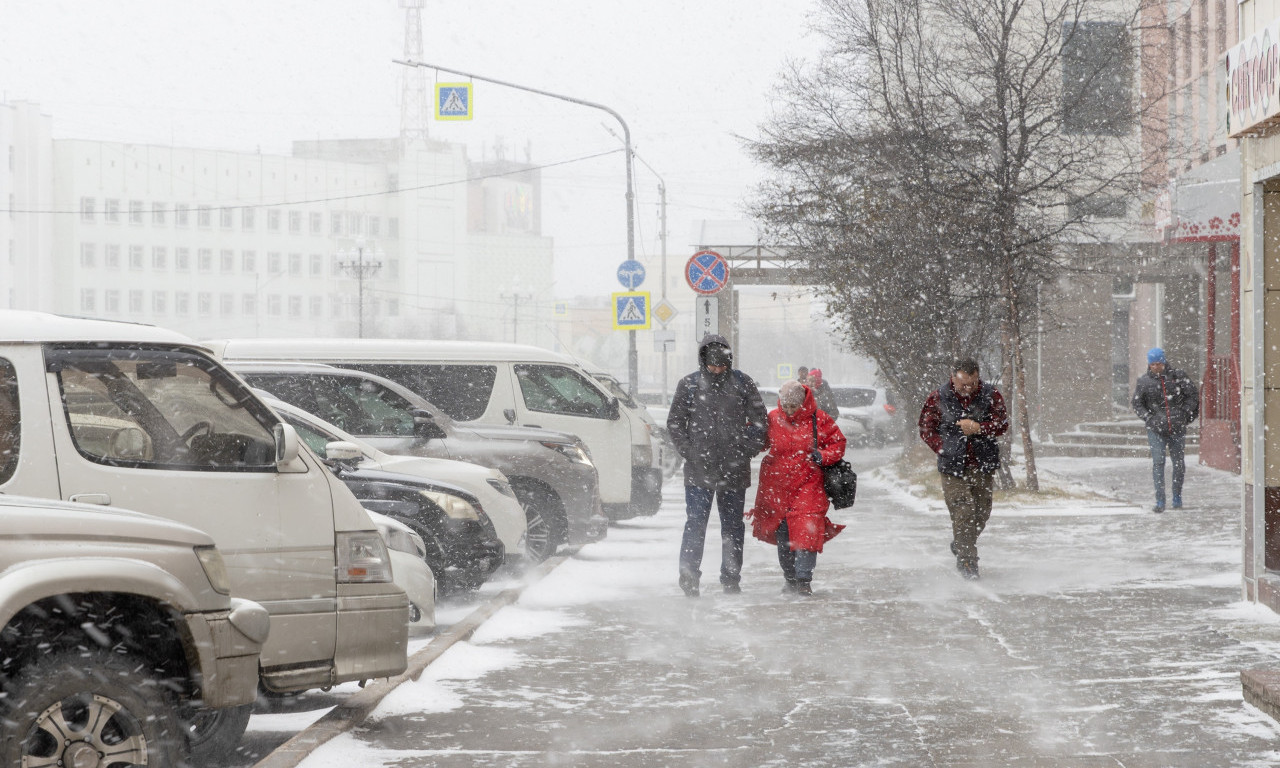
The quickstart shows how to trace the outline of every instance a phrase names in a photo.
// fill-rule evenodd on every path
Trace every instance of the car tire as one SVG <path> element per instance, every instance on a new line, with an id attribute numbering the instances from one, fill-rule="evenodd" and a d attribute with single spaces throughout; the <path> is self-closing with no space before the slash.
<path id="1" fill-rule="evenodd" d="M 32 764 L 49 765 L 114 764 L 170 766 L 185 765 L 185 739 L 169 689 L 151 673 L 150 663 L 133 656 L 92 647 L 84 649 L 58 651 L 41 659 L 6 681 L 3 714 L 7 724 L 0 739 L 0 766 Z M 112 745 L 116 754 L 107 762 L 101 762 L 99 745 Z"/>
<path id="2" fill-rule="evenodd" d="M 233 707 L 215 708 L 184 706 L 179 709 L 179 716 L 185 729 L 190 760 L 193 765 L 222 765 L 234 756 L 235 748 L 239 745 L 248 724 L 254 704 L 247 704 Z"/>
<path id="3" fill-rule="evenodd" d="M 537 485 L 513 482 L 512 487 L 522 508 L 525 512 L 527 525 L 525 557 L 532 563 L 540 563 L 552 556 L 564 540 L 565 517 L 562 503 L 555 494 Z"/>

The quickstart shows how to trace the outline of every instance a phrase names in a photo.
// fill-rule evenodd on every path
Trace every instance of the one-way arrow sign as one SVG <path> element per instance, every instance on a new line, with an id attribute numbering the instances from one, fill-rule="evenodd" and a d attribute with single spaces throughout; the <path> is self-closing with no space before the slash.
<path id="1" fill-rule="evenodd" d="M 695 341 L 700 342 L 708 334 L 718 334 L 718 298 L 713 296 L 703 296 L 696 300 L 694 329 L 695 333 Z"/>

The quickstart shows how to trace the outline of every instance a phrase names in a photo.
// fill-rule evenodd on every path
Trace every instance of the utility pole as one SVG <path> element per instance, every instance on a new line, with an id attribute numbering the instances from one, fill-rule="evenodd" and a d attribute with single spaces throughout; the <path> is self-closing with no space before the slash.
<path id="1" fill-rule="evenodd" d="M 660 292 L 662 301 L 666 302 L 667 282 L 667 209 L 665 183 L 660 180 L 658 188 L 660 200 L 660 232 L 661 254 L 661 285 Z M 668 345 L 664 339 L 662 352 L 661 381 L 662 402 L 667 404 L 668 362 Z"/>
<path id="2" fill-rule="evenodd" d="M 511 300 L 513 305 L 513 343 L 519 343 L 518 338 L 518 330 L 519 326 L 518 311 L 519 304 L 521 300 L 528 301 L 532 301 L 532 294 L 527 294 L 512 293 L 514 294 L 500 294 L 500 298 L 504 300 Z"/>
<path id="3" fill-rule="evenodd" d="M 374 277 L 382 265 L 381 258 L 383 254 L 380 250 L 370 254 L 373 260 L 366 260 L 366 251 L 370 250 L 362 240 L 356 242 L 354 248 L 339 251 L 337 263 L 340 269 L 356 278 L 358 286 L 358 338 L 364 338 L 364 285 L 366 278 Z"/>
<path id="4" fill-rule="evenodd" d="M 624 136 L 625 153 L 626 186 L 625 193 L 627 230 L 627 260 L 633 260 L 635 256 L 635 233 L 633 177 L 633 153 L 631 147 L 629 127 L 618 112 L 602 104 L 510 82 L 419 61 L 407 60 L 393 60 L 394 63 L 412 67 L 425 67 L 477 80 L 549 97 L 604 111 L 618 121 L 622 128 Z M 635 331 L 631 329 L 629 333 L 629 393 L 634 397 L 638 392 L 638 356 Z"/>

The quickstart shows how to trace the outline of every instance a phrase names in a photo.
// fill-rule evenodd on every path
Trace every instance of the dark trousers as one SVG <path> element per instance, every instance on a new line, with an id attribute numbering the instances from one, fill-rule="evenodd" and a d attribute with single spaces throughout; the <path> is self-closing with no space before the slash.
<path id="1" fill-rule="evenodd" d="M 811 581 L 816 564 L 817 553 L 809 550 L 792 550 L 790 546 L 788 525 L 784 519 L 776 531 L 776 542 L 780 566 L 787 580 Z"/>
<path id="2" fill-rule="evenodd" d="M 1148 439 L 1153 465 L 1153 478 L 1156 506 L 1162 508 L 1166 506 L 1165 482 L 1165 458 L 1167 453 L 1172 465 L 1172 494 L 1174 503 L 1180 505 L 1185 473 L 1184 449 L 1185 445 L 1185 433 L 1170 435 L 1162 435 L 1148 428 Z"/>
<path id="3" fill-rule="evenodd" d="M 722 584 L 737 584 L 740 580 L 744 546 L 745 524 L 743 516 L 746 493 L 746 488 L 714 491 L 693 486 L 686 486 L 686 519 L 680 556 L 680 572 L 693 575 L 696 580 L 701 576 L 700 567 L 704 551 L 706 533 L 713 497 L 716 498 L 720 521 L 722 545 L 722 555 L 720 580 Z"/>
<path id="4" fill-rule="evenodd" d="M 961 560 L 977 560 L 976 541 L 990 518 L 992 502 L 993 473 L 981 471 L 975 468 L 966 467 L 963 474 L 959 476 L 941 473 L 943 495 L 951 518 L 956 557 Z"/>

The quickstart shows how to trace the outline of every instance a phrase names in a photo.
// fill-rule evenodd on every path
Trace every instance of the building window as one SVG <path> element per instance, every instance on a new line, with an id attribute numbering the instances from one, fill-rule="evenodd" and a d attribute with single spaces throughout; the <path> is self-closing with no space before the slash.
<path id="1" fill-rule="evenodd" d="M 167 293 L 163 291 L 153 291 L 152 296 L 152 310 L 153 314 L 161 315 L 167 313 Z"/>
<path id="2" fill-rule="evenodd" d="M 309 301 L 310 307 L 310 317 L 321 317 L 323 314 L 323 297 L 319 296 L 312 296 Z"/>
<path id="3" fill-rule="evenodd" d="M 95 244 L 91 243 L 82 243 L 80 251 L 80 264 L 81 268 L 93 269 L 96 265 L 96 252 Z"/>
<path id="4" fill-rule="evenodd" d="M 104 267 L 113 270 L 119 269 L 120 265 L 120 246 L 117 244 L 106 244 L 104 252 Z"/>
<path id="5" fill-rule="evenodd" d="M 199 272 L 211 272 L 213 268 L 213 257 L 212 250 L 203 248 L 198 250 L 197 257 L 197 267 Z"/>
<path id="6" fill-rule="evenodd" d="M 369 236 L 375 238 L 380 237 L 381 221 L 380 217 L 376 216 L 370 216 L 368 222 Z"/>
<path id="7" fill-rule="evenodd" d="M 247 207 L 241 211 L 241 221 L 242 229 L 246 231 L 253 231 L 256 226 L 256 209 Z"/>
<path id="8" fill-rule="evenodd" d="M 302 213 L 299 211 L 292 210 L 288 212 L 289 224 L 289 232 L 292 234 L 300 234 L 302 230 Z"/>
<path id="9" fill-rule="evenodd" d="M 311 277 L 323 277 L 323 256 L 320 254 L 312 254 L 310 257 L 310 271 L 309 273 Z"/>
<path id="10" fill-rule="evenodd" d="M 115 289 L 108 289 L 104 291 L 104 311 L 111 314 L 118 314 L 120 309 L 120 299 L 119 290 Z"/>
<path id="11" fill-rule="evenodd" d="M 1062 128 L 1064 133 L 1119 136 L 1128 133 L 1133 123 L 1133 60 L 1131 40 L 1127 26 L 1119 22 L 1079 22 L 1065 25 L 1062 54 Z"/>
<path id="12" fill-rule="evenodd" d="M 155 270 L 167 270 L 167 247 L 158 246 L 152 248 L 152 268 Z"/>
<path id="13" fill-rule="evenodd" d="M 338 235 L 342 234 L 343 220 L 343 214 L 336 212 L 330 213 L 330 235 Z"/>
<path id="14" fill-rule="evenodd" d="M 143 202 L 139 200 L 129 200 L 129 223 L 132 225 L 141 225 L 144 223 L 143 206 Z"/>
<path id="15" fill-rule="evenodd" d="M 212 227 L 212 211 L 210 206 L 206 205 L 200 205 L 197 209 L 197 226 L 206 229 Z"/>
<path id="16" fill-rule="evenodd" d="M 137 245 L 131 245 L 129 248 L 129 268 L 132 270 L 141 270 L 144 266 L 144 250 L 143 246 Z"/>
<path id="17" fill-rule="evenodd" d="M 234 271 L 234 266 L 235 256 L 234 251 L 225 249 L 220 251 L 220 271 L 223 273 L 230 273 Z"/>
<path id="18" fill-rule="evenodd" d="M 152 210 L 152 222 L 154 226 L 165 226 L 167 222 L 167 208 L 164 203 L 154 202 Z"/>
<path id="19" fill-rule="evenodd" d="M 175 248 L 175 267 L 178 271 L 185 272 L 190 271 L 190 249 L 185 247 Z"/>
<path id="20" fill-rule="evenodd" d="M 302 255 L 297 253 L 293 253 L 289 255 L 289 274 L 292 276 L 301 276 L 302 272 Z"/>
<path id="21" fill-rule="evenodd" d="M 175 205 L 174 211 L 175 215 L 175 225 L 184 228 L 189 226 L 190 222 L 189 216 L 190 212 L 189 206 L 181 205 Z"/>
<path id="22" fill-rule="evenodd" d="M 179 291 L 175 293 L 174 308 L 175 306 L 175 314 L 185 316 L 190 313 L 190 294 L 185 291 Z"/>
<path id="23" fill-rule="evenodd" d="M 290 317 L 301 317 L 303 304 L 301 296 L 295 295 L 288 296 L 288 313 Z"/>
<path id="24" fill-rule="evenodd" d="M 279 275 L 282 271 L 282 255 L 278 252 L 269 252 L 267 257 L 268 259 L 267 265 L 268 273 L 272 275 Z"/>
<path id="25" fill-rule="evenodd" d="M 393 317 L 399 316 L 399 309 L 400 303 L 398 298 L 389 298 L 387 301 L 387 307 L 386 312 L 388 316 Z"/>
<path id="26" fill-rule="evenodd" d="M 255 294 L 247 294 L 249 293 L 243 295 L 242 300 L 243 314 L 251 317 L 257 315 L 257 298 Z"/>
<path id="27" fill-rule="evenodd" d="M 235 302 L 234 298 L 234 294 L 228 293 L 222 293 L 219 298 L 220 310 L 220 314 L 223 316 L 230 316 L 234 314 L 234 306 Z"/>
<path id="28" fill-rule="evenodd" d="M 248 250 L 242 252 L 242 271 L 245 273 L 251 274 L 256 272 L 256 251 Z"/>
<path id="29" fill-rule="evenodd" d="M 212 294 L 209 292 L 199 292 L 197 296 L 197 312 L 201 315 L 206 316 L 212 314 Z"/>
<path id="30" fill-rule="evenodd" d="M 91 313 L 96 312 L 96 291 L 93 289 L 81 289 L 80 296 L 80 312 Z"/>
<path id="31" fill-rule="evenodd" d="M 323 215 L 318 212 L 312 212 L 310 215 L 310 234 L 318 236 L 323 234 Z"/>
<path id="32" fill-rule="evenodd" d="M 399 259 L 387 259 L 387 265 L 388 269 L 387 274 L 388 279 L 395 280 L 399 279 Z"/>
<path id="33" fill-rule="evenodd" d="M 269 232 L 280 232 L 281 219 L 280 210 L 272 208 L 267 210 L 267 228 Z"/>
<path id="34" fill-rule="evenodd" d="M 226 207 L 222 207 L 220 210 L 220 227 L 224 229 L 229 229 L 233 227 L 234 223 L 234 208 Z"/>
<path id="35" fill-rule="evenodd" d="M 388 230 L 387 234 L 390 239 L 398 239 L 399 235 L 399 221 L 397 217 L 390 217 L 388 220 Z"/>
<path id="36" fill-rule="evenodd" d="M 104 220 L 109 223 L 120 223 L 120 204 L 118 199 L 104 199 Z"/>
<path id="37" fill-rule="evenodd" d="M 80 197 L 80 216 L 82 221 L 91 222 L 95 220 L 95 198 L 91 197 Z"/>
<path id="38" fill-rule="evenodd" d="M 363 234 L 363 215 L 356 213 L 350 213 L 347 217 L 348 232 L 352 235 L 357 236 Z"/>
<path id="39" fill-rule="evenodd" d="M 129 313 L 132 315 L 138 315 L 142 313 L 143 309 L 144 292 L 139 289 L 131 289 L 129 292 L 128 304 L 129 302 Z"/>
<path id="40" fill-rule="evenodd" d="M 281 316 L 282 305 L 281 296 L 277 294 L 272 294 L 267 297 L 267 314 L 270 316 Z"/>

